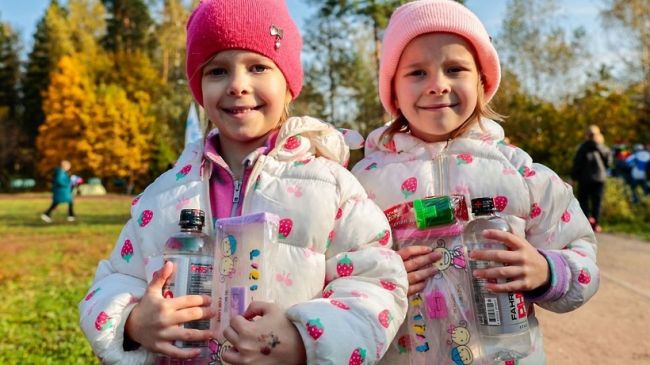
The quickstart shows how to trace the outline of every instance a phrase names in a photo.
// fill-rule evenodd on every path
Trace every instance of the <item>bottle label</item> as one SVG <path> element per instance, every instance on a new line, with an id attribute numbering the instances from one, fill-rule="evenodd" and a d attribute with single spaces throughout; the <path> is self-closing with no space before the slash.
<path id="1" fill-rule="evenodd" d="M 166 255 L 165 259 L 174 263 L 174 273 L 163 287 L 163 296 L 166 298 L 172 298 L 187 295 L 211 295 L 211 291 L 213 268 L 213 258 L 208 256 L 170 255 Z M 188 322 L 184 324 L 184 328 L 203 330 L 209 329 L 210 325 L 210 320 L 198 320 Z M 183 348 L 206 347 L 207 343 L 201 342 L 175 341 L 175 346 Z"/>
<path id="2" fill-rule="evenodd" d="M 482 332 L 488 335 L 513 334 L 520 333 L 528 330 L 528 324 L 526 308 L 523 294 L 518 292 L 512 293 L 494 293 L 487 290 L 485 285 L 489 282 L 503 284 L 507 281 L 503 279 L 496 280 L 492 279 L 489 280 L 472 277 L 472 281 L 476 311 L 476 318 L 478 323 L 482 328 Z M 497 241 L 487 241 L 472 245 L 474 249 L 489 250 L 493 250 L 504 249 L 503 244 Z M 470 266 L 472 270 L 493 267 L 501 264 L 500 263 L 472 260 L 470 260 Z"/>

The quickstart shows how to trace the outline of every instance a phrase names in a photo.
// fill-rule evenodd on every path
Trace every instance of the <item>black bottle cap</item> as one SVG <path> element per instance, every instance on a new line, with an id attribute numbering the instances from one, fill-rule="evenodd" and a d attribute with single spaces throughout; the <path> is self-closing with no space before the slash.
<path id="1" fill-rule="evenodd" d="M 484 197 L 480 198 L 476 198 L 471 200 L 472 212 L 473 214 L 478 216 L 482 215 L 486 215 L 494 213 L 496 211 L 493 198 L 489 197 Z"/>
<path id="2" fill-rule="evenodd" d="M 179 224 L 182 228 L 203 227 L 205 223 L 205 216 L 204 212 L 200 209 L 183 209 L 180 213 L 180 217 Z"/>

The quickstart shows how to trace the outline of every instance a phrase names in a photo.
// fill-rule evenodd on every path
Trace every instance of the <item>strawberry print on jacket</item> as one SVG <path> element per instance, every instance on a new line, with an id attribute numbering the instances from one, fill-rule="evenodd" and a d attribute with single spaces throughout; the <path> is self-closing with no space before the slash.
<path id="1" fill-rule="evenodd" d="M 394 337 L 405 316 L 407 279 L 402 261 L 392 249 L 388 223 L 383 213 L 367 196 L 364 190 L 352 174 L 339 164 L 348 159 L 349 152 L 342 134 L 330 125 L 309 117 L 294 117 L 287 120 L 277 134 L 273 147 L 265 154 L 253 153 L 250 177 L 242 188 L 240 207 L 243 215 L 269 211 L 282 219 L 278 233 L 278 254 L 273 259 L 275 271 L 268 273 L 268 277 L 291 277 L 294 285 L 284 285 L 280 282 L 271 290 L 270 299 L 287 309 L 287 316 L 301 333 L 309 364 L 376 363 Z M 107 364 L 151 364 L 156 355 L 142 348 L 132 351 L 123 351 L 124 322 L 147 286 L 145 265 L 152 257 L 161 256 L 165 240 L 177 230 L 179 213 L 181 208 L 197 208 L 206 211 L 206 222 L 212 222 L 214 215 L 210 208 L 210 176 L 218 169 L 224 169 L 207 156 L 212 149 L 209 136 L 207 145 L 188 145 L 174 168 L 162 175 L 147 188 L 131 208 L 131 220 L 125 225 L 109 258 L 99 263 L 93 285 L 79 304 L 81 327 L 101 362 Z M 214 234 L 212 225 L 203 228 L 210 235 Z M 189 173 L 178 179 L 178 172 L 184 170 Z M 390 315 L 379 313 L 386 309 Z"/>
<path id="2" fill-rule="evenodd" d="M 389 144 L 379 138 L 386 127 L 373 131 L 367 139 L 365 157 L 352 170 L 368 193 L 383 210 L 400 203 L 433 195 L 462 194 L 468 199 L 487 196 L 494 197 L 497 210 L 509 221 L 515 234 L 524 237 L 546 257 L 551 271 L 551 286 L 543 293 L 527 293 L 527 302 L 558 313 L 574 310 L 590 299 L 599 287 L 599 276 L 596 261 L 596 239 L 569 186 L 547 167 L 534 163 L 528 154 L 515 146 L 503 143 L 504 133 L 500 125 L 484 118 L 481 126 L 475 125 L 470 131 L 448 142 L 427 143 L 406 133 L 396 134 Z M 520 365 L 544 363 L 540 329 L 533 311 L 528 310 L 534 351 L 529 357 L 518 361 Z M 399 355 L 400 345 L 396 339 L 381 364 L 408 364 L 408 356 Z M 404 188 L 414 186 L 411 181 L 417 181 L 417 189 Z"/>

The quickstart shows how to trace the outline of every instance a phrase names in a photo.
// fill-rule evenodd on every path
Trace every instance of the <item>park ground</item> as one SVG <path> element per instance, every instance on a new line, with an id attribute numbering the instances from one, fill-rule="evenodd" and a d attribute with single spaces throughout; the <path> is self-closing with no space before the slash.
<path id="1" fill-rule="evenodd" d="M 0 364 L 97 364 L 79 328 L 76 305 L 84 295 L 91 282 L 97 262 L 109 254 L 122 226 L 126 222 L 132 197 L 114 195 L 78 198 L 75 203 L 78 220 L 73 223 L 66 222 L 65 207 L 60 207 L 54 215 L 55 223 L 47 225 L 38 216 L 49 204 L 49 194 L 0 195 L 0 291 L 3 295 L 0 310 Z M 537 308 L 544 333 L 548 364 L 600 364 L 650 364 L 650 252 L 650 243 L 627 236 L 603 233 L 598 235 L 599 245 L 598 260 L 601 271 L 601 285 L 599 291 L 590 302 L 573 312 L 562 314 L 553 313 Z"/>

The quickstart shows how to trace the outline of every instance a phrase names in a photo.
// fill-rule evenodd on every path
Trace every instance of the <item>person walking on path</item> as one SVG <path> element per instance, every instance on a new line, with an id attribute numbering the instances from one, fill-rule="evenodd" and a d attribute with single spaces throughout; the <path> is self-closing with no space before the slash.
<path id="1" fill-rule="evenodd" d="M 589 125 L 585 132 L 585 141 L 578 148 L 573 160 L 572 179 L 578 183 L 578 195 L 577 197 L 584 214 L 588 217 L 594 231 L 599 232 L 602 230 L 599 224 L 600 213 L 605 183 L 607 175 L 607 171 L 611 164 L 611 151 L 604 143 L 604 138 L 598 126 L 594 125 Z"/>
<path id="2" fill-rule="evenodd" d="M 70 162 L 66 160 L 62 160 L 60 166 L 54 170 L 52 185 L 52 202 L 49 208 L 41 215 L 41 219 L 47 223 L 52 223 L 51 212 L 61 203 L 68 203 L 68 215 L 67 220 L 71 222 L 75 221 L 75 217 L 73 207 L 73 203 L 71 179 L 69 173 L 71 166 Z"/>
<path id="3" fill-rule="evenodd" d="M 635 144 L 633 149 L 634 151 L 626 160 L 627 165 L 631 168 L 631 181 L 632 199 L 634 204 L 639 203 L 639 197 L 637 191 L 637 187 L 640 185 L 646 197 L 650 192 L 650 187 L 647 178 L 647 173 L 648 165 L 650 162 L 650 152 L 647 151 L 642 144 Z"/>

